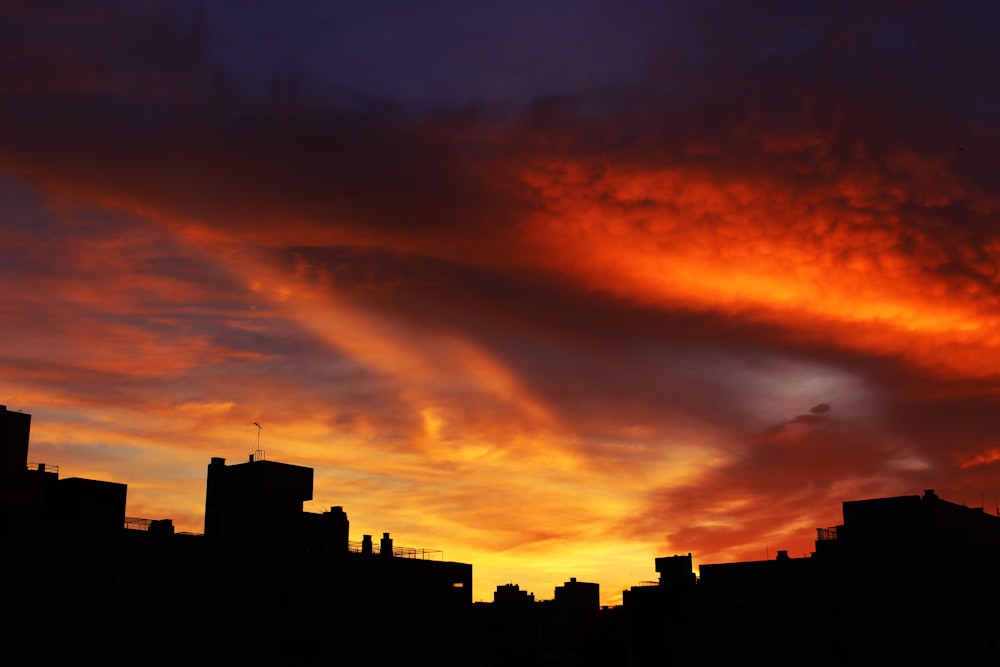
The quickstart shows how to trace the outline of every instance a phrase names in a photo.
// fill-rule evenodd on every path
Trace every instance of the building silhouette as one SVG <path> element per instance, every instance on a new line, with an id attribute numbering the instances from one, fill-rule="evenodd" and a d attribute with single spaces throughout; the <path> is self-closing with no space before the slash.
<path id="1" fill-rule="evenodd" d="M 57 467 L 27 462 L 30 416 L 0 408 L 0 479 L 2 487 L 3 638 L 0 642 L 0 665 L 101 664 L 224 664 L 357 665 L 361 664 L 468 665 L 472 659 L 471 591 L 472 565 L 444 561 L 440 553 L 396 546 L 387 532 L 376 546 L 367 534 L 360 544 L 348 541 L 349 522 L 342 506 L 320 513 L 303 512 L 302 503 L 312 498 L 313 469 L 265 460 L 259 452 L 244 463 L 229 465 L 217 457 L 208 465 L 204 535 L 176 533 L 171 520 L 132 519 L 125 516 L 126 485 L 87 479 L 60 479 Z"/>
<path id="2" fill-rule="evenodd" d="M 783 549 L 771 560 L 702 564 L 697 578 L 691 553 L 654 559 L 659 579 L 624 590 L 621 607 L 599 608 L 590 591 L 571 579 L 564 587 L 557 587 L 555 600 L 537 601 L 512 584 L 498 587 L 493 603 L 476 603 L 478 665 L 546 665 L 705 666 L 740 664 L 844 666 L 923 665 L 998 665 L 1000 656 L 1000 517 L 943 500 L 930 489 L 918 495 L 843 502 L 844 524 L 817 530 L 816 551 L 807 557 L 793 558 Z"/>
<path id="3" fill-rule="evenodd" d="M 521 589 L 517 584 L 510 583 L 497 586 L 492 603 L 478 602 L 474 604 L 475 646 L 475 660 L 473 664 L 485 667 L 497 665 L 538 665 L 538 620 L 534 594 Z"/>
<path id="4" fill-rule="evenodd" d="M 623 596 L 628 622 L 628 665 L 716 665 L 727 664 L 810 665 L 1000 665 L 1000 517 L 940 499 L 931 489 L 917 495 L 843 502 L 844 524 L 817 530 L 816 551 L 808 557 L 792 558 L 783 550 L 770 560 L 700 565 L 700 578 L 695 579 L 690 555 L 655 559 L 661 578 L 657 585 L 634 587 Z"/>
<path id="5" fill-rule="evenodd" d="M 302 511 L 313 495 L 313 469 L 266 460 L 260 450 L 235 465 L 214 457 L 207 466 L 204 534 L 177 533 L 171 520 L 126 517 L 126 484 L 60 476 L 58 467 L 28 460 L 31 416 L 0 407 L 0 665 L 106 664 L 378 665 L 547 665 L 697 666 L 742 664 L 843 666 L 956 664 L 1000 665 L 1000 517 L 944 500 L 934 493 L 843 502 L 843 524 L 818 530 L 814 554 L 797 559 L 780 550 L 773 560 L 703 564 L 696 578 L 692 553 L 655 558 L 659 580 L 624 590 L 622 606 L 601 608 L 599 584 L 568 579 L 549 600 L 537 600 L 514 583 L 498 586 L 492 603 L 472 603 L 472 565 L 444 561 L 439 552 L 397 546 L 389 533 L 351 542 L 349 518 L 341 505 L 319 513 Z"/>
<path id="6" fill-rule="evenodd" d="M 695 665 L 694 631 L 695 627 L 694 610 L 696 579 L 693 569 L 692 554 L 688 554 L 656 558 L 655 567 L 660 579 L 653 585 L 642 585 L 623 591 L 623 605 L 628 641 L 621 649 L 622 661 L 618 664 L 633 665 Z"/>
<path id="7" fill-rule="evenodd" d="M 621 629 L 610 620 L 610 616 L 602 616 L 599 584 L 579 581 L 571 578 L 562 585 L 555 587 L 553 600 L 536 600 L 534 595 L 522 590 L 515 583 L 497 586 L 493 603 L 475 603 L 476 647 L 475 665 L 515 665 L 538 666 L 614 665 L 621 664 L 618 649 L 622 639 L 615 633 Z"/>

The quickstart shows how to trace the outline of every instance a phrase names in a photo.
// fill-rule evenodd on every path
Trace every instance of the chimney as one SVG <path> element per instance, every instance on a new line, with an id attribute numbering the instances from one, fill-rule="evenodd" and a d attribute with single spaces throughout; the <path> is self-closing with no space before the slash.
<path id="1" fill-rule="evenodd" d="M 365 534 L 362 540 L 362 554 L 372 555 L 373 551 L 373 547 L 372 536 Z"/>
<path id="2" fill-rule="evenodd" d="M 332 549 L 336 553 L 342 553 L 348 551 L 349 537 L 349 521 L 347 515 L 342 506 L 332 506 L 329 512 L 323 514 L 327 520 L 328 536 Z"/>
<path id="3" fill-rule="evenodd" d="M 384 532 L 380 544 L 380 555 L 384 557 L 393 557 L 393 543 L 389 532 Z"/>
<path id="4" fill-rule="evenodd" d="M 211 457 L 207 471 L 204 528 L 204 535 L 207 540 L 212 541 L 221 539 L 223 531 L 223 504 L 225 496 L 226 459 L 222 457 Z"/>

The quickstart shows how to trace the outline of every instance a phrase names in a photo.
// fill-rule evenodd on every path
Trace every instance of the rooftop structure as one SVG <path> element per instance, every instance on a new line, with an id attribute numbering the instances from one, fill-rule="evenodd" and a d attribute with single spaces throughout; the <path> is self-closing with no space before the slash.
<path id="1" fill-rule="evenodd" d="M 30 416 L 0 408 L 0 473 L 3 477 L 0 531 L 4 532 L 1 615 L 7 619 L 4 636 L 18 639 L 4 644 L 5 663 L 20 664 L 83 662 L 109 664 L 165 664 L 227 662 L 242 664 L 349 664 L 415 661 L 419 664 L 468 665 L 471 658 L 471 565 L 444 561 L 441 552 L 395 546 L 387 531 L 375 546 L 369 534 L 359 543 L 349 541 L 349 520 L 341 505 L 321 513 L 303 512 L 303 503 L 313 497 L 313 469 L 252 456 L 245 462 L 228 466 L 223 458 L 212 458 L 207 469 L 205 535 L 175 533 L 172 520 L 126 517 L 126 484 L 78 478 L 60 479 L 56 466 L 26 463 Z"/>
<path id="2" fill-rule="evenodd" d="M 843 503 L 844 524 L 817 529 L 816 552 L 809 557 L 793 558 L 784 549 L 768 560 L 700 565 L 700 579 L 694 577 L 690 554 L 655 559 L 661 579 L 658 587 L 634 587 L 623 595 L 630 628 L 629 665 L 664 664 L 703 665 L 746 663 L 790 665 L 1000 664 L 1000 611 L 982 601 L 1000 598 L 1000 517 L 941 499 L 932 489 L 918 495 L 847 501 Z"/>

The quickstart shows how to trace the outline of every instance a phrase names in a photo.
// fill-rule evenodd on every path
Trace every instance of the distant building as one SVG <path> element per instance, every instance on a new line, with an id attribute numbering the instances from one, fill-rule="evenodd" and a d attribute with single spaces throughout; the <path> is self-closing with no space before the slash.
<path id="1" fill-rule="evenodd" d="M 808 665 L 1000 664 L 1000 522 L 1000 517 L 943 500 L 929 490 L 920 495 L 843 502 L 844 525 L 819 529 L 813 556 L 793 559 L 783 550 L 772 560 L 700 565 L 701 578 L 695 581 L 689 555 L 655 560 L 662 577 L 657 586 L 634 587 L 623 596 L 629 632 L 629 665 L 714 665 L 727 664 Z"/>
<path id="2" fill-rule="evenodd" d="M 475 631 L 475 656 L 474 665 L 489 666 L 514 665 L 538 665 L 538 642 L 537 611 L 534 594 L 521 590 L 517 584 L 511 583 L 497 586 L 492 603 L 475 602 L 473 610 Z"/>
<path id="3" fill-rule="evenodd" d="M 303 502 L 312 498 L 313 469 L 251 457 L 246 463 L 228 466 L 222 458 L 213 458 L 207 469 L 205 535 L 175 534 L 172 521 L 125 518 L 126 485 L 85 479 L 59 479 L 57 467 L 26 462 L 30 417 L 0 408 L 0 477 L 2 481 L 2 589 L 3 635 L 0 664 L 320 664 L 409 664 L 468 665 L 472 660 L 471 565 L 444 561 L 437 552 L 395 546 L 387 532 L 378 545 L 348 542 L 348 517 L 340 506 L 323 513 L 302 512 Z"/>
<path id="4" fill-rule="evenodd" d="M 534 594 L 520 589 L 519 585 L 511 583 L 497 586 L 494 596 L 494 603 L 500 605 L 504 605 L 512 607 L 518 607 L 527 606 L 535 602 L 535 598 Z"/>
<path id="5" fill-rule="evenodd" d="M 475 603 L 474 610 L 476 633 L 476 665 L 487 666 L 511 665 L 542 666 L 620 665 L 622 639 L 618 634 L 619 627 L 605 618 L 605 611 L 600 608 L 600 585 L 571 579 L 554 589 L 554 599 L 537 601 L 534 595 L 522 590 L 515 583 L 497 586 L 493 603 Z"/>

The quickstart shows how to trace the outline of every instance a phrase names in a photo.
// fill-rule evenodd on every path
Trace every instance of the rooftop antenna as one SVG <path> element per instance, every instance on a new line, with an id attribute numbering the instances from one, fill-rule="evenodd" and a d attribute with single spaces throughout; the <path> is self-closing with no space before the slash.
<path id="1" fill-rule="evenodd" d="M 995 512 L 997 517 L 1000 517 L 1000 503 L 998 503 L 997 494 L 995 487 L 993 491 L 995 506 Z"/>
<path id="2" fill-rule="evenodd" d="M 263 427 L 256 421 L 252 423 L 257 428 L 257 432 L 256 449 L 253 455 L 253 460 L 256 461 L 265 460 L 265 452 L 260 447 L 260 434 Z"/>

